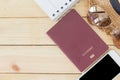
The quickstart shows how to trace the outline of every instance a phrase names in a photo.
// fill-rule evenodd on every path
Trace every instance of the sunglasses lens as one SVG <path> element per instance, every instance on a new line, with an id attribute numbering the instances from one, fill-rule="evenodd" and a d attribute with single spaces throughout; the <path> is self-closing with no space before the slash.
<path id="1" fill-rule="evenodd" d="M 89 22 L 92 24 L 93 24 L 99 27 L 105 27 L 109 25 L 110 25 L 111 21 L 111 20 L 108 15 L 103 8 L 100 7 L 96 5 L 92 5 L 94 6 L 91 6 L 88 12 L 88 17 L 87 17 Z"/>
<path id="2" fill-rule="evenodd" d="M 115 28 L 117 29 L 113 30 L 113 41 L 116 47 L 120 49 L 120 28 Z"/>

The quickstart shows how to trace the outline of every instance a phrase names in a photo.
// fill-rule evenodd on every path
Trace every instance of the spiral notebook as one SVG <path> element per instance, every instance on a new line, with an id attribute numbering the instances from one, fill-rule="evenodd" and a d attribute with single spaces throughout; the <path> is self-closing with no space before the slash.
<path id="1" fill-rule="evenodd" d="M 72 10 L 65 16 L 55 25 L 50 29 L 47 33 L 50 37 L 59 47 L 63 52 L 76 66 L 80 71 L 81 72 L 83 72 L 85 70 L 91 65 L 99 58 L 103 55 L 105 54 L 105 53 L 108 49 L 108 47 L 104 42 L 92 29 L 82 18 L 74 9 Z"/>
<path id="2" fill-rule="evenodd" d="M 62 18 L 62 15 L 66 13 L 72 6 L 76 4 L 79 0 L 35 0 L 38 5 L 42 8 L 51 19 L 55 21 L 56 20 L 58 20 L 61 16 Z"/>

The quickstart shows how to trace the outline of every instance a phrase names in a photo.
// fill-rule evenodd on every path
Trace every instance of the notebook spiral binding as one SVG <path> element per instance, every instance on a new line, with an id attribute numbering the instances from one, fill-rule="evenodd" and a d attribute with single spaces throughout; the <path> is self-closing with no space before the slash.
<path id="1" fill-rule="evenodd" d="M 70 9 L 74 9 L 72 8 L 71 8 L 67 10 L 62 16 L 57 19 L 58 21 L 67 14 L 72 10 Z M 72 5 L 73 7 L 81 1 L 79 0 L 78 0 L 76 4 Z M 71 0 L 70 0 L 68 1 L 73 1 Z M 61 7 L 62 7 L 62 6 L 61 5 Z"/>
<path id="2" fill-rule="evenodd" d="M 67 13 L 69 13 L 72 8 L 69 9 L 69 7 L 67 9 L 65 8 L 65 10 L 64 10 L 64 7 L 66 7 L 66 6 L 74 7 L 74 6 L 80 2 L 80 0 L 76 0 L 76 3 L 74 5 L 71 4 L 72 3 L 72 1 L 74 1 L 74 0 L 68 0 L 68 2 L 65 2 L 63 6 L 60 6 L 60 9 L 59 10 L 56 10 L 56 12 L 52 14 L 52 17 L 56 17 L 55 19 L 53 19 L 53 21 L 57 21 L 57 20 L 60 20 L 61 18 L 64 17 Z M 63 10 L 63 12 L 61 14 L 58 14 L 60 11 Z M 58 16 L 58 18 L 56 16 Z M 59 16 L 61 16 L 59 17 Z M 57 14 L 58 14 L 58 15 Z"/>
<path id="3" fill-rule="evenodd" d="M 65 13 L 68 13 L 73 6 L 79 2 L 79 0 L 35 0 L 35 1 L 39 6 L 40 7 L 42 8 L 45 13 L 46 11 L 46 13 L 50 18 L 50 19 L 54 21 L 58 21 L 64 14 L 65 16 Z"/>

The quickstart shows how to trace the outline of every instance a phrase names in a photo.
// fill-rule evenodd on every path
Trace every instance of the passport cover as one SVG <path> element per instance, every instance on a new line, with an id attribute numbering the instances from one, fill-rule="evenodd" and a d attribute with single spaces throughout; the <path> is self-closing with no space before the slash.
<path id="1" fill-rule="evenodd" d="M 73 9 L 56 24 L 50 29 L 47 33 L 50 37 L 59 47 L 64 53 L 76 66 L 81 72 L 85 70 L 87 68 L 102 55 L 105 54 L 105 53 L 108 49 L 108 47 L 104 42 L 90 27 L 82 18 L 77 12 Z"/>

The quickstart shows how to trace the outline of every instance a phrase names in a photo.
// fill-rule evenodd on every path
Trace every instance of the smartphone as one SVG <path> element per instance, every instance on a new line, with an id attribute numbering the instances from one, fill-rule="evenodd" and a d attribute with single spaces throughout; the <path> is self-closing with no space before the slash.
<path id="1" fill-rule="evenodd" d="M 108 51 L 100 60 L 99 60 L 88 70 L 84 73 L 82 74 L 78 80 L 117 80 L 118 79 L 119 80 L 120 72 L 120 56 L 113 50 Z"/>

